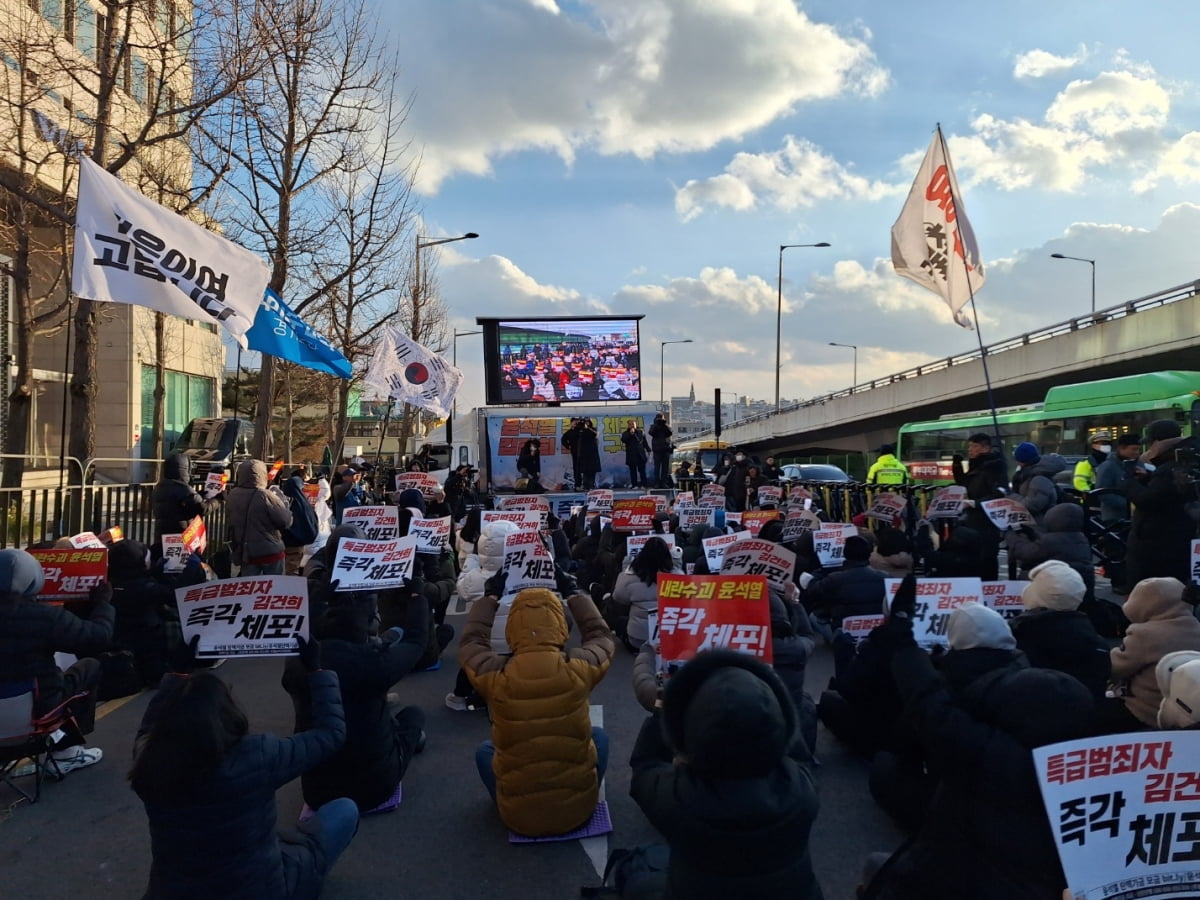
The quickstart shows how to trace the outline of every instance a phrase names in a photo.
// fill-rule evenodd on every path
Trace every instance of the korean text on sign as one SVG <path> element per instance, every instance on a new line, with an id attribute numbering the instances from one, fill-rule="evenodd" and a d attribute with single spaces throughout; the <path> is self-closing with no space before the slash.
<path id="1" fill-rule="evenodd" d="M 589 515 L 597 513 L 604 515 L 610 515 L 613 508 L 613 491 L 610 489 L 594 489 L 587 492 L 587 505 Z"/>
<path id="2" fill-rule="evenodd" d="M 451 525 L 451 520 L 450 516 L 435 518 L 412 518 L 409 527 L 408 536 L 415 538 L 417 553 L 439 555 L 448 548 Z"/>
<path id="3" fill-rule="evenodd" d="M 1033 517 L 1019 500 L 1009 498 L 981 501 L 981 507 L 995 526 L 1001 530 L 1014 529 L 1026 525 L 1032 525 L 1034 521 Z"/>
<path id="4" fill-rule="evenodd" d="M 783 588 L 791 579 L 795 569 L 796 558 L 794 553 L 786 548 L 769 541 L 751 539 L 742 541 L 726 551 L 721 568 L 722 574 L 737 575 L 760 575 L 765 577 L 770 583 Z"/>
<path id="5" fill-rule="evenodd" d="M 926 647 L 948 644 L 947 628 L 950 616 L 959 606 L 969 602 L 984 602 L 981 579 L 973 577 L 939 578 L 932 577 L 917 579 L 917 602 L 913 617 L 913 634 L 917 643 Z M 889 606 L 901 583 L 901 579 L 885 579 L 886 595 Z"/>
<path id="6" fill-rule="evenodd" d="M 844 560 L 844 546 L 846 538 L 857 534 L 857 529 L 854 525 L 844 524 L 824 525 L 813 533 L 814 541 L 814 550 L 822 567 L 840 567 Z"/>
<path id="7" fill-rule="evenodd" d="M 556 584 L 555 571 L 553 559 L 537 531 L 522 531 L 505 536 L 504 553 L 502 568 L 507 574 L 505 585 L 505 595 L 511 595 L 528 588 L 540 588 L 555 589 Z"/>
<path id="8" fill-rule="evenodd" d="M 343 538 L 338 545 L 331 578 L 338 581 L 337 591 L 372 591 L 403 587 L 405 579 L 410 577 L 418 538 L 410 535 L 403 538 L 380 541 L 368 541 Z"/>
<path id="9" fill-rule="evenodd" d="M 346 508 L 343 512 L 341 524 L 357 526 L 362 529 L 367 538 L 374 541 L 391 540 L 398 536 L 399 524 L 399 511 L 395 506 L 373 505 Z"/>
<path id="10" fill-rule="evenodd" d="M 612 515 L 614 531 L 626 533 L 652 531 L 656 505 L 653 499 L 622 499 L 614 502 Z"/>
<path id="11" fill-rule="evenodd" d="M 44 585 L 38 596 L 39 601 L 64 601 L 86 597 L 91 589 L 108 578 L 108 550 L 103 547 L 82 549 L 32 549 L 28 552 L 37 559 L 44 572 Z"/>
<path id="12" fill-rule="evenodd" d="M 522 531 L 536 531 L 540 528 L 541 514 L 538 510 L 520 510 L 481 510 L 481 528 L 486 528 L 489 524 L 499 521 L 506 521 L 513 522 Z"/>
<path id="13" fill-rule="evenodd" d="M 926 513 L 926 519 L 957 517 L 962 512 L 966 498 L 966 488 L 957 485 L 940 488 L 934 495 L 930 501 Z"/>
<path id="14" fill-rule="evenodd" d="M 1043 799 L 1072 896 L 1095 900 L 1102 898 L 1180 898 L 1200 895 L 1200 732 L 1187 730 L 1110 735 L 1036 748 L 1032 751 Z"/>
<path id="15" fill-rule="evenodd" d="M 295 654 L 297 647 L 297 636 L 307 639 L 309 632 L 307 580 L 301 576 L 260 576 L 215 581 L 176 590 L 184 641 L 189 642 L 193 636 L 199 635 L 197 654 L 199 658 L 274 656 Z"/>
<path id="16" fill-rule="evenodd" d="M 766 523 L 780 519 L 780 514 L 774 510 L 749 510 L 741 513 L 741 522 L 745 527 L 746 531 L 756 538 Z"/>
<path id="17" fill-rule="evenodd" d="M 707 565 L 711 573 L 720 572 L 727 550 L 738 542 L 750 539 L 748 532 L 734 532 L 736 533 L 701 539 Z"/>
<path id="18" fill-rule="evenodd" d="M 658 618 L 659 656 L 666 668 L 690 659 L 703 650 L 720 647 L 737 650 L 771 661 L 769 599 L 766 579 L 761 576 L 695 575 L 691 576 L 661 573 L 658 580 Z"/>

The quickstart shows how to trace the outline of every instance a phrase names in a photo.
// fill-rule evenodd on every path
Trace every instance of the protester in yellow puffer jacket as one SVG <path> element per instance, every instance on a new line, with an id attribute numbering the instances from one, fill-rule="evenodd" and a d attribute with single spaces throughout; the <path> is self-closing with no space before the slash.
<path id="1" fill-rule="evenodd" d="M 504 582 L 503 571 L 489 582 L 487 595 L 475 603 L 461 638 L 459 660 L 476 691 L 484 698 L 492 719 L 492 739 L 479 746 L 475 759 L 482 779 L 497 803 L 501 820 L 513 832 L 532 837 L 565 834 L 585 824 L 594 812 L 607 759 L 608 739 L 602 729 L 591 727 L 588 695 L 608 670 L 615 648 L 612 634 L 589 596 L 581 593 L 571 576 L 558 572 L 558 586 L 581 633 L 581 646 L 563 653 L 569 630 L 561 598 L 549 589 L 529 588 L 514 597 L 505 632 L 512 657 L 495 653 L 490 636 Z"/>

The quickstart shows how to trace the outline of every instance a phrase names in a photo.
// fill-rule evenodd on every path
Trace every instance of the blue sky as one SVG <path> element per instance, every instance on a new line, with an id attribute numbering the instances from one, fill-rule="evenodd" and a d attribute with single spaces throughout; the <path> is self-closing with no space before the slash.
<path id="1" fill-rule="evenodd" d="M 1200 220 L 1200 104 L 1195 87 L 1194 35 L 1200 31 L 1200 4 L 999 0 L 989 4 L 836 0 L 798 4 L 785 0 L 375 0 L 400 64 L 400 87 L 414 96 L 406 131 L 423 156 L 418 179 L 426 237 L 478 232 L 480 239 L 436 247 L 441 292 L 458 330 L 474 329 L 475 315 L 644 314 L 642 340 L 647 397 L 657 399 L 659 341 L 693 338 L 694 344 L 667 347 L 666 394 L 726 392 L 773 400 L 778 245 L 829 241 L 832 248 L 788 250 L 784 257 L 783 396 L 808 397 L 850 385 L 852 354 L 827 342 L 857 344 L 860 381 L 974 347 L 974 334 L 956 327 L 942 301 L 891 272 L 889 234 L 937 121 L 943 127 L 988 275 L 977 298 L 984 340 L 995 341 L 1089 311 L 1090 267 L 1048 258 L 1052 252 L 1097 259 L 1097 305 L 1103 307 L 1195 279 Z M 479 337 L 463 337 L 457 355 L 466 377 L 458 408 L 482 402 Z"/>

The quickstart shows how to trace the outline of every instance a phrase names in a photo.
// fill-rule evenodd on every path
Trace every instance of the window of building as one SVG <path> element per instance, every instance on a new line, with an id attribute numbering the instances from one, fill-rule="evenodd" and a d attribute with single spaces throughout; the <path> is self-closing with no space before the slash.
<path id="1" fill-rule="evenodd" d="M 129 56 L 129 93 L 139 105 L 146 106 L 148 99 L 148 68 L 146 62 L 135 52 L 131 52 Z"/>
<path id="2" fill-rule="evenodd" d="M 76 47 L 84 57 L 93 62 L 97 61 L 98 36 L 104 33 L 104 16 L 98 16 L 95 10 L 87 0 L 80 0 L 76 8 L 74 35 L 74 42 Z"/>
<path id="3" fill-rule="evenodd" d="M 215 400 L 216 383 L 214 378 L 169 370 L 165 374 L 164 415 L 164 446 L 168 451 L 188 422 L 194 418 L 209 418 L 218 415 Z M 141 417 L 143 440 L 142 455 L 147 457 L 153 454 L 153 440 L 155 368 L 144 364 L 141 368 Z"/>
<path id="4" fill-rule="evenodd" d="M 54 27 L 62 31 L 64 25 L 63 10 L 63 0 L 40 0 L 40 14 Z M 39 4 L 32 4 L 37 8 Z"/>

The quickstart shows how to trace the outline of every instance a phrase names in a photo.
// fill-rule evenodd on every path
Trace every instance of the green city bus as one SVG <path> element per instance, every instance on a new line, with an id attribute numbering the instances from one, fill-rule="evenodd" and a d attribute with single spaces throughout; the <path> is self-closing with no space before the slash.
<path id="1" fill-rule="evenodd" d="M 1178 421 L 1184 435 L 1200 434 L 1200 371 L 1165 371 L 1052 387 L 1042 403 L 998 409 L 997 415 L 1004 454 L 1008 456 L 1017 444 L 1028 440 L 1038 446 L 1041 453 L 1059 453 L 1071 464 L 1086 456 L 1092 434 L 1107 430 L 1114 442 L 1122 433 L 1141 433 L 1148 423 L 1162 418 Z M 953 483 L 952 458 L 957 453 L 965 456 L 968 436 L 980 432 L 995 435 L 995 426 L 989 410 L 950 415 L 931 421 L 907 423 L 899 429 L 897 455 L 907 466 L 914 483 L 935 484 Z"/>

